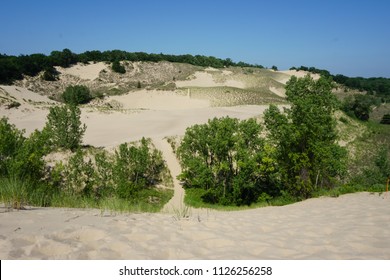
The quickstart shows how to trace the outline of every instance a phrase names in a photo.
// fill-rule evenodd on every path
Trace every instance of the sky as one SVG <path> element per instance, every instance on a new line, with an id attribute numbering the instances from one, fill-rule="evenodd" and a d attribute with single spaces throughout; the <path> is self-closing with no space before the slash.
<path id="1" fill-rule="evenodd" d="M 116 49 L 134 52 L 204 55 L 262 65 L 269 68 L 275 65 L 280 70 L 288 69 L 293 66 L 311 66 L 329 71 L 333 74 L 342 74 L 348 76 L 377 77 L 390 77 L 390 1 L 386 0 L 205 0 L 94 0 L 68 0 L 64 1 L 42 0 L 0 0 L 0 53 L 11 55 L 39 53 L 50 54 L 51 51 L 67 48 L 76 53 L 92 50 L 106 51 Z"/>

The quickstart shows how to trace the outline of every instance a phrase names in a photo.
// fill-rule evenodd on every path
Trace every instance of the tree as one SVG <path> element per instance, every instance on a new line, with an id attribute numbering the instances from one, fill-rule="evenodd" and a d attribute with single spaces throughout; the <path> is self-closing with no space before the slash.
<path id="1" fill-rule="evenodd" d="M 286 89 L 287 100 L 292 103 L 290 109 L 285 108 L 283 114 L 276 106 L 271 105 L 265 113 L 265 125 L 277 149 L 277 157 L 282 177 L 282 183 L 292 195 L 299 197 L 309 197 L 313 191 L 320 187 L 329 187 L 333 185 L 336 177 L 342 174 L 345 168 L 344 159 L 347 152 L 337 144 L 336 123 L 332 115 L 337 107 L 337 99 L 332 93 L 332 81 L 323 77 L 315 81 L 308 75 L 299 79 L 293 76 L 287 84 Z"/>
<path id="2" fill-rule="evenodd" d="M 47 118 L 47 122 L 44 131 L 50 136 L 52 148 L 62 148 L 74 150 L 80 146 L 82 142 L 82 138 L 86 130 L 86 124 L 82 125 L 80 119 L 81 112 L 79 108 L 73 105 L 67 105 L 61 106 L 52 107 Z"/>
<path id="3" fill-rule="evenodd" d="M 263 128 L 253 119 L 242 121 L 226 117 L 219 119 L 215 118 L 202 125 L 195 125 L 187 129 L 182 142 L 178 150 L 178 154 L 183 170 L 180 177 L 186 188 L 196 188 L 204 190 L 203 200 L 210 203 L 239 205 L 248 204 L 257 201 L 262 194 L 273 195 L 277 192 L 273 178 L 276 169 L 275 163 L 272 159 L 272 148 L 266 145 L 264 140 L 260 135 Z"/>
<path id="4" fill-rule="evenodd" d="M 88 87 L 83 85 L 76 85 L 74 86 L 68 86 L 65 90 L 62 95 L 63 100 L 68 104 L 72 105 L 76 105 L 88 103 L 92 98 L 90 91 Z"/>

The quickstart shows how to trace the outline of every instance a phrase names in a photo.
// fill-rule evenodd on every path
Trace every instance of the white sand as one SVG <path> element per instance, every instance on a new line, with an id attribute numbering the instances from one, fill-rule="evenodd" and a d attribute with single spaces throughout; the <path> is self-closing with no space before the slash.
<path id="1" fill-rule="evenodd" d="M 312 199 L 292 205 L 234 212 L 203 211 L 200 215 L 194 214 L 187 220 L 177 220 L 173 214 L 130 214 L 116 215 L 95 210 L 56 209 L 50 208 L 33 208 L 28 210 L 0 213 L 0 259 L 7 259 L 390 259 L 390 197 L 385 198 L 367 193 L 345 195 L 338 198 L 326 198 Z"/>
<path id="2" fill-rule="evenodd" d="M 85 80 L 93 80 L 98 78 L 99 74 L 102 70 L 107 68 L 107 65 L 103 62 L 97 62 L 99 63 L 83 64 L 79 63 L 68 68 L 56 67 L 58 71 L 62 74 L 65 74 L 75 76 Z"/>

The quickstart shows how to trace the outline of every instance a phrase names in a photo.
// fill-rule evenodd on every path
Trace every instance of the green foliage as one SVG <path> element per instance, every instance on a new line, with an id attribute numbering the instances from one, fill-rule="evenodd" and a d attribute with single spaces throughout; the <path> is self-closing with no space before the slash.
<path id="1" fill-rule="evenodd" d="M 47 117 L 47 122 L 44 131 L 50 136 L 51 144 L 53 148 L 62 148 L 74 150 L 80 146 L 82 142 L 82 138 L 86 130 L 86 126 L 81 124 L 80 118 L 81 112 L 79 108 L 75 106 L 71 105 L 66 105 L 64 106 L 58 106 L 50 108 L 50 111 Z"/>
<path id="2" fill-rule="evenodd" d="M 269 132 L 269 136 L 277 148 L 277 157 L 283 184 L 292 195 L 299 197 L 309 197 L 313 191 L 320 187 L 328 187 L 333 186 L 335 179 L 344 173 L 345 169 L 344 163 L 346 151 L 337 144 L 336 123 L 333 117 L 333 113 L 337 107 L 336 97 L 331 93 L 332 85 L 331 81 L 322 77 L 316 82 L 309 76 L 299 79 L 293 76 L 287 84 L 286 89 L 287 100 L 292 103 L 291 108 L 285 108 L 283 114 L 276 106 L 271 105 L 265 113 L 265 125 Z"/>
<path id="3" fill-rule="evenodd" d="M 7 119 L 3 117 L 0 121 L 0 177 L 10 177 L 18 179 L 29 180 L 32 184 L 41 178 L 44 166 L 44 162 L 42 158 L 46 150 L 42 144 L 43 139 L 43 135 L 37 131 L 32 134 L 28 139 L 23 136 L 24 131 L 20 131 L 13 125 L 9 124 Z"/>
<path id="4" fill-rule="evenodd" d="M 112 70 L 117 73 L 123 74 L 126 73 L 126 70 L 124 66 L 120 64 L 121 63 L 117 60 L 115 60 L 112 64 Z"/>
<path id="5" fill-rule="evenodd" d="M 155 149 L 151 152 L 149 147 L 151 143 L 150 140 L 143 138 L 140 143 L 139 147 L 133 145 L 121 144 L 115 154 L 113 174 L 113 181 L 116 186 L 117 193 L 120 198 L 130 198 L 136 196 L 140 191 L 156 184 L 160 180 L 160 176 L 164 166 L 161 153 Z"/>
<path id="6" fill-rule="evenodd" d="M 76 85 L 74 86 L 68 86 L 65 90 L 62 95 L 63 100 L 68 104 L 72 105 L 76 105 L 88 103 L 92 98 L 92 96 L 88 87 L 84 85 Z"/>
<path id="7" fill-rule="evenodd" d="M 0 201 L 4 202 L 6 207 L 9 208 L 19 209 L 23 208 L 23 206 L 27 204 L 28 198 L 28 192 L 26 183 L 16 178 L 0 178 Z"/>
<path id="8" fill-rule="evenodd" d="M 270 146 L 266 145 L 264 139 L 260 137 L 262 127 L 253 119 L 242 121 L 227 117 L 219 119 L 215 118 L 206 124 L 193 126 L 187 129 L 181 144 L 178 149 L 178 153 L 183 169 L 180 177 L 186 188 L 197 188 L 204 189 L 203 200 L 207 202 L 228 205 L 241 205 L 254 203 L 263 192 L 272 196 L 278 193 L 275 183 L 276 179 L 274 175 L 276 170 L 276 164 L 273 158 L 274 151 Z"/>

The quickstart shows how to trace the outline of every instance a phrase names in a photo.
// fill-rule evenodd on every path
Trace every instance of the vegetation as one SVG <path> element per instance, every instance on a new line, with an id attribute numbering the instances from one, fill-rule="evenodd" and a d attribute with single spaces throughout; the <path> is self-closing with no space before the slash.
<path id="1" fill-rule="evenodd" d="M 276 171 L 276 162 L 271 158 L 274 151 L 261 136 L 262 128 L 254 119 L 242 121 L 226 117 L 220 119 L 216 118 L 203 125 L 196 125 L 187 129 L 181 144 L 178 149 L 178 153 L 183 169 L 180 179 L 184 182 L 185 187 L 203 189 L 202 198 L 205 202 L 229 205 L 248 205 L 260 199 L 266 199 L 278 194 L 275 175 Z"/>
<path id="2" fill-rule="evenodd" d="M 76 105 L 88 103 L 91 99 L 92 101 L 92 96 L 88 87 L 83 85 L 76 85 L 74 86 L 68 86 L 65 90 L 62 95 L 62 98 L 66 104 Z"/>
<path id="3" fill-rule="evenodd" d="M 343 111 L 347 113 L 350 116 L 358 118 L 359 120 L 366 121 L 369 119 L 369 116 L 372 111 L 373 106 L 377 106 L 381 104 L 379 99 L 374 97 L 374 96 L 369 95 L 355 94 L 357 95 L 349 96 L 344 99 L 342 106 Z"/>
<path id="4" fill-rule="evenodd" d="M 81 124 L 80 117 L 81 113 L 80 109 L 76 106 L 72 105 L 66 105 L 64 106 L 58 106 L 50 108 L 50 111 L 47 117 L 47 122 L 44 130 L 47 135 L 50 135 L 50 143 L 54 149 L 59 148 L 63 148 L 73 150 L 79 148 L 82 142 L 82 138 L 86 130 L 86 126 Z"/>
<path id="5" fill-rule="evenodd" d="M 121 63 L 117 60 L 115 60 L 112 64 L 112 70 L 117 73 L 123 74 L 126 73 L 126 70 L 124 66 L 120 64 Z"/>
<path id="6" fill-rule="evenodd" d="M 356 89 L 360 91 L 364 91 L 371 95 L 378 97 L 384 102 L 390 100 L 390 78 L 375 77 L 371 78 L 355 77 L 349 77 L 339 74 L 335 75 L 331 75 L 329 71 L 315 68 L 316 67 L 310 67 L 302 66 L 298 68 L 294 67 L 290 68 L 292 70 L 301 70 L 319 74 L 325 77 L 331 77 L 333 81 L 352 89 Z"/>
<path id="7" fill-rule="evenodd" d="M 333 188 L 346 170 L 345 163 L 346 151 L 337 144 L 336 122 L 333 116 L 338 104 L 336 97 L 332 93 L 332 81 L 322 77 L 316 82 L 309 76 L 299 79 L 294 77 L 287 83 L 286 90 L 287 99 L 292 107 L 281 112 L 276 106 L 271 105 L 265 114 L 265 124 L 267 131 L 269 143 L 262 137 L 262 128 L 255 120 L 251 119 L 244 121 L 228 118 L 214 119 L 203 125 L 196 125 L 187 129 L 185 135 L 177 152 L 183 168 L 180 178 L 191 195 L 206 203 L 228 205 L 250 205 L 250 203 L 275 201 L 275 198 L 289 197 L 289 201 L 310 197 L 320 190 Z"/>
<path id="8" fill-rule="evenodd" d="M 93 148 L 81 150 L 79 144 L 75 152 L 64 162 L 60 161 L 56 163 L 54 167 L 49 167 L 43 158 L 53 150 L 53 144 L 63 143 L 64 139 L 70 138 L 63 130 L 51 130 L 52 126 L 51 122 L 56 122 L 58 117 L 61 123 L 77 119 L 78 113 L 75 107 L 54 107 L 49 115 L 47 124 L 43 131 L 36 131 L 27 138 L 23 136 L 24 132 L 9 124 L 6 118 L 0 119 L 0 201 L 5 203 L 7 207 L 21 209 L 24 205 L 82 207 L 95 207 L 117 211 L 159 211 L 172 196 L 173 192 L 171 188 L 163 189 L 156 188 L 157 184 L 162 183 L 170 187 L 170 174 L 165 165 L 160 152 L 153 147 L 150 140 L 144 138 L 138 143 L 120 145 L 118 149 L 114 154 Z M 78 131 L 85 131 L 85 127 L 76 125 Z M 76 133 L 75 138 L 80 139 L 81 135 Z"/>
<path id="9" fill-rule="evenodd" d="M 275 106 L 271 105 L 265 113 L 265 125 L 269 132 L 269 136 L 276 145 L 278 165 L 280 169 L 282 184 L 292 195 L 306 198 L 311 196 L 313 192 L 319 188 L 330 187 L 334 186 L 337 177 L 342 175 L 345 171 L 344 160 L 347 152 L 337 144 L 336 124 L 333 115 L 337 107 L 336 97 L 331 93 L 332 83 L 328 78 L 321 78 L 316 82 L 309 76 L 298 80 L 294 75 L 286 85 L 286 92 L 287 100 L 291 102 L 291 108 L 285 109 L 283 113 Z"/>

